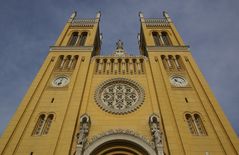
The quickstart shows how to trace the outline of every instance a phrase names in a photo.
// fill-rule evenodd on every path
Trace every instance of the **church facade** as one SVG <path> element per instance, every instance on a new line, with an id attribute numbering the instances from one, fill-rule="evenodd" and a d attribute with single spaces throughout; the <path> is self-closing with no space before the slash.
<path id="1" fill-rule="evenodd" d="M 139 12 L 140 24 L 140 32 L 138 36 L 140 55 L 129 55 L 125 49 L 121 40 L 117 41 L 115 51 L 110 55 L 100 55 L 102 37 L 99 29 L 100 17 L 100 11 L 93 19 L 85 19 L 77 18 L 75 11 L 69 19 L 54 46 L 50 47 L 49 53 L 16 112 L 2 136 L 0 143 L 0 155 L 7 155 L 128 155 L 237 155 L 239 151 L 239 142 L 236 134 L 223 112 L 193 58 L 188 47 L 184 43 L 175 26 L 167 12 L 163 12 L 163 18 L 146 18 Z"/>

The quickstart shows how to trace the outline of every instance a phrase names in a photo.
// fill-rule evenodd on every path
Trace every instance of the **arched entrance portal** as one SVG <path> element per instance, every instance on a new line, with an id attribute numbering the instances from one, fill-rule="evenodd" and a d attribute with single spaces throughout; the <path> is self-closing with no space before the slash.
<path id="1" fill-rule="evenodd" d="M 103 144 L 99 146 L 89 154 L 92 155 L 149 155 L 146 150 L 145 150 L 141 147 L 138 145 L 132 143 L 128 141 L 120 140 L 116 140 L 114 141 L 110 141 Z"/>
<path id="2" fill-rule="evenodd" d="M 110 135 L 106 135 L 97 139 L 88 146 L 85 150 L 83 154 L 84 155 L 156 155 L 155 150 L 146 142 L 140 138 L 132 135 L 121 133 L 117 133 Z"/>

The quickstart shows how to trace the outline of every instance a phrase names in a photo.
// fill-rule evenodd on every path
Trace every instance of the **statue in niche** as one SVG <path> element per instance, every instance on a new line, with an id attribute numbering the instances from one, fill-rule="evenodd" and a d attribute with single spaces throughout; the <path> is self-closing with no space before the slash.
<path id="1" fill-rule="evenodd" d="M 89 116 L 85 114 L 86 115 L 81 116 L 80 121 L 80 129 L 79 134 L 78 132 L 76 136 L 77 138 L 77 142 L 76 155 L 82 155 L 83 153 L 84 144 L 85 144 L 87 140 L 87 136 L 89 132 L 90 124 L 90 118 Z"/>
<path id="2" fill-rule="evenodd" d="M 89 127 L 88 122 L 83 122 L 81 128 L 80 126 L 80 131 L 77 135 L 77 144 L 79 145 L 83 145 L 86 141 L 86 137 L 89 131 Z"/>
<path id="3" fill-rule="evenodd" d="M 151 133 L 153 137 L 154 142 L 156 149 L 157 154 L 160 155 L 164 155 L 163 146 L 163 134 L 161 130 L 160 131 L 159 123 L 160 125 L 159 121 L 159 117 L 156 115 L 154 114 L 150 116 L 149 119 L 149 124 L 151 131 Z"/>
<path id="4" fill-rule="evenodd" d="M 152 122 L 151 127 L 151 131 L 153 135 L 155 142 L 156 145 L 162 145 L 162 133 L 159 129 L 158 124 L 154 122 Z"/>

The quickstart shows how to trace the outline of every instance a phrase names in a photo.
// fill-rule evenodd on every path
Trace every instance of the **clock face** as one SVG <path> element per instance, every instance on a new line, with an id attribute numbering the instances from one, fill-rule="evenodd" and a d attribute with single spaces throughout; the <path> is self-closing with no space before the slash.
<path id="1" fill-rule="evenodd" d="M 172 76 L 170 79 L 170 83 L 175 86 L 178 87 L 183 87 L 187 86 L 188 82 L 184 77 L 180 76 Z"/>
<path id="2" fill-rule="evenodd" d="M 68 77 L 66 76 L 60 76 L 56 77 L 52 82 L 52 85 L 55 87 L 62 87 L 66 86 L 69 82 L 70 81 Z"/>

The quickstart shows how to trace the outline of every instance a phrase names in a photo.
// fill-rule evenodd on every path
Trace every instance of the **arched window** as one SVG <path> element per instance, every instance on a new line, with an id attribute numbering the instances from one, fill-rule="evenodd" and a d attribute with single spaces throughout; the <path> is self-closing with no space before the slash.
<path id="1" fill-rule="evenodd" d="M 199 135 L 207 135 L 206 132 L 205 128 L 204 127 L 203 123 L 199 115 L 198 114 L 194 114 L 194 118 L 195 124 L 199 133 Z"/>
<path id="2" fill-rule="evenodd" d="M 49 114 L 47 117 L 45 114 L 42 114 L 40 115 L 35 127 L 33 132 L 32 135 L 36 135 L 40 136 L 41 135 L 46 135 L 49 131 L 52 121 L 54 117 L 54 115 L 53 114 Z"/>
<path id="3" fill-rule="evenodd" d="M 153 37 L 155 44 L 155 46 L 161 46 L 160 39 L 160 37 L 158 33 L 156 32 L 152 32 Z"/>
<path id="4" fill-rule="evenodd" d="M 162 39 L 164 43 L 165 46 L 170 46 L 171 44 L 170 38 L 169 37 L 167 33 L 168 32 L 163 32 L 161 33 L 162 35 Z"/>
<path id="5" fill-rule="evenodd" d="M 177 68 L 180 69 L 178 68 L 182 68 L 182 61 L 180 56 L 178 55 L 176 55 L 175 63 Z"/>
<path id="6" fill-rule="evenodd" d="M 168 67 L 167 60 L 165 55 L 161 55 L 161 59 L 163 63 L 165 69 L 169 68 Z"/>
<path id="7" fill-rule="evenodd" d="M 78 38 L 78 32 L 73 32 L 69 42 L 68 45 L 69 46 L 75 46 L 77 42 Z"/>
<path id="8" fill-rule="evenodd" d="M 78 57 L 76 54 L 73 58 L 71 67 L 69 68 L 74 69 L 77 63 Z"/>
<path id="9" fill-rule="evenodd" d="M 71 64 L 71 55 L 67 55 L 69 56 L 66 56 L 64 62 L 65 60 L 63 67 L 63 69 L 69 69 Z"/>
<path id="10" fill-rule="evenodd" d="M 78 45 L 80 46 L 84 46 L 86 41 L 87 35 L 89 33 L 85 32 L 82 32 L 79 39 Z"/>
<path id="11" fill-rule="evenodd" d="M 55 115 L 52 114 L 48 115 L 48 116 L 45 123 L 44 128 L 42 132 L 43 136 L 44 135 L 48 134 L 52 121 L 54 117 L 54 116 Z"/>
<path id="12" fill-rule="evenodd" d="M 45 114 L 41 114 L 38 119 L 38 120 L 36 124 L 33 132 L 32 135 L 41 135 L 41 133 L 45 123 L 45 116 L 46 118 Z"/>
<path id="13" fill-rule="evenodd" d="M 64 57 L 63 55 L 60 55 L 58 59 L 55 67 L 56 69 L 60 69 L 62 66 L 63 61 Z"/>
<path id="14" fill-rule="evenodd" d="M 192 114 L 187 114 L 185 115 L 187 122 L 188 126 L 191 133 L 191 134 L 196 135 L 197 135 L 197 131 L 195 126 L 194 121 L 191 115 Z"/>
<path id="15" fill-rule="evenodd" d="M 168 66 L 169 68 L 173 68 L 174 67 L 173 64 L 173 59 L 174 59 L 172 55 L 169 55 L 167 60 Z"/>

